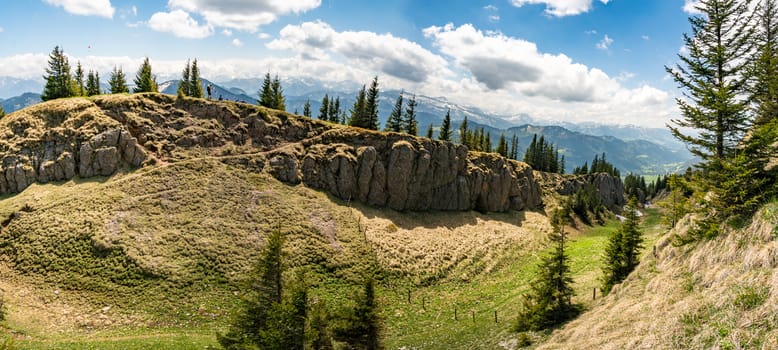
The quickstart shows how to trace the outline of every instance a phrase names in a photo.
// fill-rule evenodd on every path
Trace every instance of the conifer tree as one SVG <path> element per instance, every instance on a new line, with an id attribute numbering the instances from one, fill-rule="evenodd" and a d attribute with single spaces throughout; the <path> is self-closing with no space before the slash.
<path id="1" fill-rule="evenodd" d="M 451 134 L 452 134 L 451 127 L 451 122 L 450 109 L 448 109 L 446 114 L 444 118 L 438 135 L 438 139 L 444 141 L 452 141 Z"/>
<path id="2" fill-rule="evenodd" d="M 515 328 L 516 331 L 536 331 L 553 327 L 561 324 L 577 316 L 581 312 L 581 307 L 571 302 L 574 293 L 568 255 L 566 253 L 566 236 L 564 228 L 568 215 L 562 210 L 556 210 L 552 215 L 551 222 L 553 227 L 553 231 L 550 236 L 554 249 L 551 254 L 542 258 L 538 268 L 538 272 L 530 288 L 529 294 L 524 296 L 523 308 L 519 315 Z"/>
<path id="3" fill-rule="evenodd" d="M 0 118 L 3 118 L 6 114 L 1 104 L 0 106 Z"/>
<path id="4" fill-rule="evenodd" d="M 330 118 L 329 120 L 334 123 L 344 123 L 341 119 L 340 117 L 342 113 L 340 105 L 340 100 L 338 95 L 335 99 L 334 103 L 330 103 Z"/>
<path id="5" fill-rule="evenodd" d="M 754 37 L 754 45 L 757 50 L 748 74 L 753 77 L 752 82 L 749 86 L 749 92 L 753 100 L 756 117 L 753 125 L 760 126 L 778 118 L 778 0 L 761 0 L 757 16 L 758 25 Z"/>
<path id="6" fill-rule="evenodd" d="M 46 73 L 43 77 L 46 82 L 44 89 L 41 95 L 41 100 L 46 101 L 61 98 L 75 96 L 76 92 L 74 88 L 75 84 L 71 72 L 68 60 L 63 51 L 59 46 L 55 46 L 49 56 L 48 67 Z"/>
<path id="7" fill-rule="evenodd" d="M 177 94 L 180 96 L 191 96 L 191 89 L 190 85 L 191 69 L 190 61 L 188 59 L 184 69 L 182 72 L 182 77 L 179 83 Z"/>
<path id="8" fill-rule="evenodd" d="M 516 160 L 518 160 L 518 137 L 514 134 L 511 139 L 509 154 L 509 158 Z"/>
<path id="9" fill-rule="evenodd" d="M 397 99 L 394 107 L 387 120 L 386 124 L 385 131 L 400 132 L 402 131 L 403 115 L 403 91 L 401 91 Z"/>
<path id="10" fill-rule="evenodd" d="M 620 228 L 613 233 L 609 238 L 605 251 L 603 271 L 603 285 L 602 289 L 604 293 L 608 293 L 614 285 L 621 282 L 637 267 L 640 253 L 643 241 L 642 232 L 639 227 L 639 218 L 636 211 L 638 207 L 636 197 L 631 197 L 629 204 L 625 207 L 624 214 L 625 219 Z"/>
<path id="11" fill-rule="evenodd" d="M 273 108 L 275 98 L 274 97 L 272 89 L 272 82 L 271 77 L 269 72 L 267 72 L 264 78 L 262 86 L 260 91 L 259 98 L 258 102 L 261 106 L 269 108 Z"/>
<path id="12" fill-rule="evenodd" d="M 112 94 L 123 93 L 129 93 L 129 88 L 127 85 L 126 78 L 121 68 L 115 66 L 113 71 L 110 76 L 109 81 L 110 90 Z"/>
<path id="13" fill-rule="evenodd" d="M 470 149 L 470 142 L 468 138 L 469 134 L 468 127 L 468 119 L 466 115 L 463 119 L 462 123 L 460 123 L 459 130 L 459 143 L 466 146 Z"/>
<path id="14" fill-rule="evenodd" d="M 684 42 L 689 55 L 678 54 L 681 63 L 672 68 L 666 66 L 666 70 L 684 92 L 684 98 L 676 100 L 684 119 L 674 119 L 669 127 L 674 136 L 690 146 L 690 151 L 704 161 L 699 166 L 707 172 L 718 172 L 722 168 L 722 163 L 733 156 L 735 147 L 748 126 L 748 118 L 745 99 L 746 81 L 744 73 L 752 47 L 753 28 L 750 22 L 749 8 L 750 0 L 701 0 L 695 8 L 702 14 L 689 17 L 693 35 L 684 34 Z M 686 135 L 683 128 L 698 129 L 698 133 Z M 720 180 L 720 176 L 711 176 L 714 187 Z"/>
<path id="15" fill-rule="evenodd" d="M 329 98 L 327 94 L 326 93 L 322 100 L 320 109 L 320 113 L 318 118 L 321 120 L 329 120 Z"/>
<path id="16" fill-rule="evenodd" d="M 366 121 L 365 128 L 373 130 L 378 130 L 379 126 L 378 106 L 379 102 L 378 97 L 379 99 L 378 77 L 376 76 L 373 80 L 370 87 L 367 92 L 365 105 L 365 109 Z"/>
<path id="17" fill-rule="evenodd" d="M 418 135 L 418 123 L 416 119 L 416 113 L 415 109 L 417 105 L 416 96 L 412 95 L 405 110 L 403 121 L 403 131 L 411 135 L 416 136 Z"/>
<path id="18" fill-rule="evenodd" d="M 303 115 L 306 117 L 311 118 L 312 116 L 311 108 L 310 99 L 307 99 L 305 105 L 304 103 L 303 111 Z"/>
<path id="19" fill-rule="evenodd" d="M 352 126 L 370 129 L 370 122 L 367 113 L 366 105 L 367 101 L 366 100 L 367 94 L 365 85 L 363 85 L 361 89 L 358 93 L 357 97 L 353 106 L 351 110 L 351 115 L 349 124 Z"/>
<path id="20" fill-rule="evenodd" d="M 197 98 L 204 98 L 203 84 L 202 79 L 200 76 L 200 71 L 198 65 L 196 57 L 192 62 L 191 68 L 191 72 L 189 82 L 189 87 L 190 91 L 189 96 Z"/>
<path id="21" fill-rule="evenodd" d="M 90 70 L 87 75 L 86 96 L 92 96 L 101 94 L 101 91 L 99 77 L 99 73 Z"/>
<path id="22" fill-rule="evenodd" d="M 431 123 L 428 128 L 427 131 L 426 136 L 428 139 L 432 139 L 434 133 L 433 124 Z"/>
<path id="23" fill-rule="evenodd" d="M 272 108 L 282 111 L 285 111 L 285 98 L 283 95 L 283 90 L 277 74 L 272 82 L 271 86 L 272 96 Z"/>
<path id="24" fill-rule="evenodd" d="M 500 139 L 499 137 L 498 145 L 495 152 L 507 158 L 508 156 L 508 145 L 504 134 L 501 134 Z"/>
<path id="25" fill-rule="evenodd" d="M 74 77 L 75 83 L 75 96 L 86 96 L 87 92 L 85 86 L 84 72 L 81 64 L 79 60 L 76 68 Z"/>
<path id="26" fill-rule="evenodd" d="M 158 92 L 158 86 L 156 81 L 156 77 L 152 73 L 152 68 L 149 61 L 149 59 L 147 56 L 139 68 L 134 80 L 135 86 L 133 90 L 134 93 L 151 92 Z"/>
<path id="27" fill-rule="evenodd" d="M 489 132 L 487 132 L 485 137 L 484 142 L 482 146 L 482 151 L 485 152 L 489 153 L 492 152 L 492 148 L 491 133 Z"/>

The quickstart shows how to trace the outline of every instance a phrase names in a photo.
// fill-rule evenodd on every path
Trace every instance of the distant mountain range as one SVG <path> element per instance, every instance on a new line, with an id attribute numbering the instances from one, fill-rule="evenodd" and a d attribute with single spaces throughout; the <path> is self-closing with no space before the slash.
<path id="1" fill-rule="evenodd" d="M 521 151 L 528 146 L 534 134 L 543 135 L 557 146 L 565 157 L 567 171 L 592 160 L 595 154 L 606 153 L 607 159 L 625 174 L 629 172 L 647 175 L 681 171 L 692 163 L 692 157 L 683 144 L 676 140 L 667 129 L 585 123 L 562 122 L 552 126 L 541 120 L 537 120 L 525 114 L 510 117 L 492 114 L 475 107 L 456 104 L 443 97 L 432 97 L 417 94 L 417 118 L 420 135 L 425 133 L 430 124 L 439 127 L 447 110 L 451 112 L 453 128 L 457 128 L 466 116 L 471 128 L 482 128 L 490 134 L 494 145 L 502 133 L 509 139 L 514 135 L 518 137 Z M 347 113 L 354 103 L 356 92 L 362 85 L 351 83 L 325 83 L 313 80 L 289 78 L 282 79 L 287 111 L 302 114 L 304 104 L 310 101 L 313 118 L 317 117 L 323 96 L 327 94 L 332 98 L 339 96 L 342 110 Z M 214 83 L 209 80 L 203 80 L 204 92 L 209 84 L 213 84 L 212 98 L 252 103 L 256 103 L 262 78 L 236 79 Z M 0 100 L 4 109 L 8 113 L 40 102 L 40 93 L 25 93 L 19 96 Z M 400 91 L 396 90 L 381 91 L 379 110 L 382 129 Z M 179 80 L 169 80 L 159 84 L 160 92 L 173 95 L 177 93 Z M 0 91 L 9 84 L 19 87 L 31 86 L 31 82 L 0 78 Z"/>

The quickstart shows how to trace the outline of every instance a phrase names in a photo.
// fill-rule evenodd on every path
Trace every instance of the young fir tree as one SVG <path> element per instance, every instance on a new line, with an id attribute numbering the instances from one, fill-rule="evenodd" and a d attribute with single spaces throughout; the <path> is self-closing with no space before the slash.
<path id="1" fill-rule="evenodd" d="M 126 78 L 121 68 L 115 66 L 113 71 L 110 76 L 109 81 L 110 91 L 112 94 L 123 93 L 129 93 L 129 88 L 126 81 Z"/>
<path id="2" fill-rule="evenodd" d="M 748 75 L 752 77 L 752 81 L 749 85 L 749 91 L 754 105 L 755 115 L 754 125 L 758 127 L 778 118 L 778 0 L 762 0 L 757 15 L 758 25 L 754 36 L 755 56 Z"/>
<path id="3" fill-rule="evenodd" d="M 556 210 L 552 215 L 551 219 L 553 230 L 550 238 L 554 246 L 553 253 L 542 258 L 538 268 L 538 272 L 530 288 L 529 294 L 525 295 L 522 310 L 519 314 L 515 327 L 515 331 L 536 331 L 550 328 L 561 324 L 577 316 L 581 310 L 580 305 L 573 304 L 571 300 L 574 295 L 573 284 L 569 263 L 569 258 L 566 253 L 566 235 L 564 229 L 568 214 L 561 210 Z"/>
<path id="4" fill-rule="evenodd" d="M 458 132 L 459 134 L 459 143 L 470 148 L 471 148 L 469 137 L 468 123 L 468 119 L 466 115 L 460 124 Z"/>
<path id="5" fill-rule="evenodd" d="M 614 285 L 621 282 L 637 267 L 639 256 L 643 241 L 642 231 L 639 227 L 639 218 L 636 211 L 638 207 L 636 197 L 631 197 L 630 201 L 625 208 L 624 213 L 625 219 L 620 228 L 611 235 L 606 246 L 605 253 L 603 271 L 603 285 L 601 289 L 604 293 L 608 293 Z"/>
<path id="6" fill-rule="evenodd" d="M 200 71 L 198 65 L 196 57 L 192 62 L 191 68 L 191 72 L 188 85 L 190 90 L 189 96 L 197 98 L 204 98 L 203 84 L 202 79 L 200 76 Z"/>
<path id="7" fill-rule="evenodd" d="M 60 46 L 56 46 L 50 54 L 46 73 L 43 77 L 46 82 L 44 89 L 41 95 L 41 100 L 44 101 L 67 97 L 71 97 L 76 95 L 75 86 L 68 60 Z"/>
<path id="8" fill-rule="evenodd" d="M 320 109 L 319 113 L 320 113 L 318 118 L 321 120 L 329 120 L 329 97 L 326 93 L 322 100 Z"/>
<path id="9" fill-rule="evenodd" d="M 137 72 L 134 80 L 135 86 L 133 90 L 134 93 L 152 92 L 158 92 L 158 86 L 156 81 L 156 77 L 152 73 L 152 68 L 149 61 L 149 57 L 146 57 Z"/>
<path id="10" fill-rule="evenodd" d="M 499 137 L 498 145 L 495 151 L 502 156 L 507 158 L 508 156 L 508 145 L 504 134 L 501 134 L 500 139 Z"/>
<path id="11" fill-rule="evenodd" d="M 83 69 L 81 64 L 79 60 L 76 68 L 74 77 L 75 83 L 75 96 L 83 96 L 87 95 L 87 91 L 85 85 L 85 77 Z"/>
<path id="12" fill-rule="evenodd" d="M 366 107 L 366 98 L 367 94 L 365 84 L 361 89 L 358 94 L 354 104 L 351 110 L 351 114 L 350 118 L 349 125 L 362 128 L 369 129 L 370 125 L 369 117 L 367 116 Z"/>
<path id="13" fill-rule="evenodd" d="M 376 76 L 373 80 L 370 87 L 367 92 L 365 105 L 366 123 L 365 128 L 373 130 L 378 130 L 379 126 L 379 116 L 378 114 L 379 96 L 378 77 Z"/>
<path id="14" fill-rule="evenodd" d="M 334 339 L 348 344 L 353 348 L 357 349 L 374 350 L 383 349 L 382 338 L 382 327 L 375 295 L 375 280 L 369 277 L 364 284 L 364 291 L 357 299 L 357 304 L 355 308 L 344 312 L 345 314 L 340 317 L 339 323 L 334 330 Z"/>
<path id="15" fill-rule="evenodd" d="M 416 113 L 415 109 L 417 105 L 416 98 L 413 94 L 409 101 L 405 110 L 402 127 L 404 132 L 411 135 L 416 136 L 418 135 L 418 123 L 416 119 Z"/>
<path id="16" fill-rule="evenodd" d="M 218 340 L 225 349 L 243 349 L 249 346 L 263 348 L 268 345 L 265 341 L 269 334 L 262 334 L 267 331 L 270 324 L 269 319 L 279 313 L 282 301 L 282 274 L 283 270 L 282 259 L 283 237 L 280 230 L 276 230 L 268 235 L 267 241 L 252 272 L 243 301 L 243 308 L 237 316 L 228 333 L 218 336 Z"/>
<path id="17" fill-rule="evenodd" d="M 486 136 L 483 143 L 482 148 L 483 152 L 491 153 L 492 151 L 491 133 L 486 133 Z"/>
<path id="18" fill-rule="evenodd" d="M 312 116 L 311 108 L 310 99 L 307 99 L 306 102 L 303 107 L 303 115 L 306 117 L 311 118 Z"/>
<path id="19" fill-rule="evenodd" d="M 509 154 L 509 158 L 511 159 L 518 160 L 518 137 L 514 134 L 511 138 Z"/>
<path id="20" fill-rule="evenodd" d="M 191 96 L 191 88 L 190 84 L 191 70 L 190 60 L 187 60 L 185 67 L 182 72 L 182 75 L 177 91 L 178 96 Z"/>
<path id="21" fill-rule="evenodd" d="M 277 74 L 271 84 L 272 108 L 282 111 L 285 111 L 285 98 L 283 95 L 283 89 L 281 85 L 280 80 Z"/>
<path id="22" fill-rule="evenodd" d="M 426 136 L 428 139 L 432 139 L 434 135 L 434 131 L 433 124 L 431 123 L 428 128 L 427 131 Z"/>
<path id="23" fill-rule="evenodd" d="M 99 77 L 99 73 L 90 70 L 88 73 L 87 78 L 86 90 L 85 91 L 87 96 L 92 96 L 101 94 L 101 90 Z"/>
<path id="24" fill-rule="evenodd" d="M 698 165 L 706 174 L 712 188 L 716 188 L 727 175 L 721 172 L 723 163 L 732 159 L 735 153 L 735 148 L 748 126 L 745 71 L 752 48 L 753 28 L 749 8 L 750 0 L 701 0 L 695 9 L 702 14 L 689 17 L 693 34 L 684 34 L 684 42 L 688 55 L 679 54 L 680 63 L 673 68 L 665 67 L 667 71 L 683 91 L 685 97 L 676 99 L 683 118 L 674 120 L 669 127 L 674 136 L 689 145 L 691 152 L 703 161 Z M 685 134 L 684 129 L 697 129 L 696 133 Z"/>
<path id="25" fill-rule="evenodd" d="M 275 98 L 273 94 L 271 77 L 269 72 L 267 72 L 264 78 L 262 86 L 259 94 L 259 98 L 258 102 L 261 106 L 269 108 L 273 108 Z"/>
<path id="26" fill-rule="evenodd" d="M 330 118 L 329 120 L 333 123 L 344 123 L 344 122 L 341 118 L 342 113 L 340 105 L 340 100 L 338 95 L 335 99 L 334 103 L 330 103 Z"/>
<path id="27" fill-rule="evenodd" d="M 444 141 L 452 141 L 451 118 L 450 113 L 450 109 L 449 109 L 446 114 L 444 118 L 438 135 L 438 139 Z"/>
<path id="28" fill-rule="evenodd" d="M 403 91 L 401 91 L 396 101 L 395 105 L 386 122 L 385 131 L 400 132 L 402 131 L 403 115 Z"/>

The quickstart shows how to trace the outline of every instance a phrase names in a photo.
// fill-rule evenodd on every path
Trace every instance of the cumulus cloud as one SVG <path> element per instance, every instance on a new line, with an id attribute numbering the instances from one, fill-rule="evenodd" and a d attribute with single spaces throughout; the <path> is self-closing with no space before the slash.
<path id="1" fill-rule="evenodd" d="M 702 13 L 695 8 L 699 5 L 699 0 L 685 0 L 684 2 L 683 11 L 689 14 L 690 14 L 694 15 Z"/>
<path id="2" fill-rule="evenodd" d="M 601 50 L 608 50 L 610 46 L 614 41 L 606 34 L 603 38 L 599 43 L 597 43 L 596 47 Z"/>
<path id="3" fill-rule="evenodd" d="M 232 31 L 228 29 L 223 29 L 221 33 L 225 36 L 228 36 L 226 37 L 232 36 L 233 32 Z"/>
<path id="4" fill-rule="evenodd" d="M 241 47 L 243 46 L 243 42 L 237 38 L 236 38 L 231 41 L 232 45 L 236 47 Z"/>
<path id="5" fill-rule="evenodd" d="M 168 32 L 178 37 L 194 39 L 204 38 L 210 36 L 213 32 L 213 28 L 209 25 L 201 25 L 186 12 L 181 10 L 175 10 L 171 12 L 159 12 L 152 15 L 148 22 L 149 27 L 157 31 L 164 32 Z"/>
<path id="6" fill-rule="evenodd" d="M 494 5 L 490 4 L 491 5 L 484 6 L 483 9 L 489 11 L 498 11 L 498 7 Z"/>
<path id="7" fill-rule="evenodd" d="M 257 34 L 257 38 L 264 40 L 270 39 L 272 36 L 270 34 L 262 32 L 261 32 Z"/>
<path id="8" fill-rule="evenodd" d="M 521 7 L 525 5 L 544 4 L 546 5 L 546 13 L 552 16 L 561 17 L 581 14 L 590 11 L 592 7 L 592 0 L 511 0 L 511 4 L 517 7 Z M 607 5 L 611 0 L 600 0 L 600 2 Z"/>
<path id="9" fill-rule="evenodd" d="M 229 1 L 217 0 L 169 0 L 168 6 L 173 9 L 178 9 L 201 15 L 210 26 L 223 27 L 255 33 L 260 26 L 274 22 L 279 16 L 302 13 L 320 7 L 321 0 L 233 0 Z"/>
<path id="10" fill-rule="evenodd" d="M 115 12 L 115 8 L 111 4 L 110 0 L 45 0 L 45 2 L 51 5 L 62 7 L 66 12 L 77 15 L 92 16 L 96 16 L 108 18 L 112 18 Z"/>
<path id="11" fill-rule="evenodd" d="M 348 31 L 338 32 L 326 23 L 318 21 L 316 22 L 306 22 L 299 25 L 288 25 L 280 31 L 280 37 L 267 44 L 268 48 L 276 50 L 291 50 L 297 52 L 300 58 L 308 60 L 334 59 L 343 58 L 351 65 L 365 67 L 398 78 L 413 82 L 423 82 L 433 75 L 447 76 L 452 74 L 446 67 L 447 63 L 443 58 L 425 49 L 416 43 L 388 34 L 380 34 L 364 31 Z"/>
<path id="12" fill-rule="evenodd" d="M 490 22 L 498 22 L 500 20 L 500 16 L 498 15 L 490 15 L 488 18 Z"/>

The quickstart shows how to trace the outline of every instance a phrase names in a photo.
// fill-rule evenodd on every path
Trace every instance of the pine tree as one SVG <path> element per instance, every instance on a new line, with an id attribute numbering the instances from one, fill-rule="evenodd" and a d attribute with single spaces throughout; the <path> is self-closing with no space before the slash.
<path id="1" fill-rule="evenodd" d="M 362 128 L 369 129 L 370 127 L 370 122 L 367 115 L 366 108 L 366 98 L 367 94 L 365 85 L 363 85 L 361 89 L 358 93 L 357 97 L 353 106 L 350 112 L 351 114 L 349 125 Z"/>
<path id="2" fill-rule="evenodd" d="M 270 234 L 251 275 L 251 279 L 247 287 L 248 291 L 243 301 L 243 308 L 227 334 L 217 336 L 220 343 L 225 349 L 241 349 L 250 344 L 262 347 L 264 338 L 262 332 L 268 330 L 269 320 L 273 315 L 277 314 L 282 301 L 282 275 L 283 269 L 282 260 L 283 237 L 279 229 Z"/>
<path id="3" fill-rule="evenodd" d="M 187 60 L 184 70 L 182 72 L 182 77 L 179 83 L 177 94 L 180 96 L 191 96 L 190 78 L 191 74 L 191 67 L 190 62 L 191 61 Z"/>
<path id="4" fill-rule="evenodd" d="M 109 80 L 110 90 L 112 94 L 123 93 L 129 93 L 129 88 L 126 82 L 126 78 L 121 68 L 115 66 L 113 71 L 110 76 Z"/>
<path id="5" fill-rule="evenodd" d="M 156 78 L 152 73 L 152 68 L 149 61 L 149 57 L 146 57 L 136 73 L 136 77 L 134 81 L 135 87 L 133 90 L 134 93 L 151 92 L 158 92 L 158 88 Z"/>
<path id="6" fill-rule="evenodd" d="M 322 100 L 320 109 L 320 113 L 318 118 L 321 120 L 329 120 L 329 98 L 327 94 L 326 93 L 324 97 Z"/>
<path id="7" fill-rule="evenodd" d="M 263 82 L 262 87 L 260 91 L 259 98 L 258 102 L 261 106 L 269 108 L 273 108 L 275 98 L 274 97 L 272 89 L 272 82 L 271 77 L 269 71 L 265 76 Z"/>
<path id="8" fill-rule="evenodd" d="M 754 37 L 754 45 L 757 50 L 748 74 L 753 77 L 752 82 L 749 86 L 749 92 L 753 100 L 756 117 L 753 123 L 758 127 L 778 118 L 778 0 L 762 0 L 757 15 L 758 25 Z"/>
<path id="9" fill-rule="evenodd" d="M 438 139 L 444 141 L 452 141 L 451 121 L 450 110 L 449 108 L 444 118 L 438 135 Z"/>
<path id="10" fill-rule="evenodd" d="M 378 77 L 376 76 L 373 80 L 370 87 L 367 92 L 365 106 L 366 121 L 365 128 L 373 130 L 378 130 L 379 126 L 378 106 L 379 102 L 379 98 Z"/>
<path id="11" fill-rule="evenodd" d="M 87 91 L 85 87 L 84 72 L 81 64 L 79 60 L 76 68 L 74 77 L 75 83 L 75 96 L 87 96 Z"/>
<path id="12" fill-rule="evenodd" d="M 581 312 L 581 307 L 571 302 L 574 293 L 568 255 L 566 253 L 566 235 L 564 229 L 567 214 L 561 210 L 556 210 L 552 215 L 551 219 L 553 231 L 550 237 L 555 250 L 549 255 L 542 258 L 538 268 L 538 274 L 531 285 L 529 294 L 525 295 L 522 310 L 519 315 L 515 329 L 517 331 L 536 331 L 553 327 L 561 324 L 577 316 Z"/>
<path id="13" fill-rule="evenodd" d="M 197 98 L 204 98 L 203 84 L 202 80 L 200 76 L 200 71 L 198 67 L 197 59 L 195 58 L 192 62 L 191 68 L 191 72 L 188 85 L 189 85 L 189 96 Z"/>
<path id="14" fill-rule="evenodd" d="M 508 145 L 504 134 L 501 134 L 500 139 L 499 137 L 498 145 L 495 152 L 507 158 L 508 156 Z"/>
<path id="15" fill-rule="evenodd" d="M 620 228 L 615 232 L 609 238 L 605 251 L 605 259 L 603 269 L 603 292 L 608 293 L 614 285 L 623 281 L 638 265 L 640 252 L 642 248 L 643 239 L 642 232 L 639 227 L 639 218 L 637 214 L 638 206 L 636 197 L 631 197 L 629 204 L 625 207 L 624 214 L 625 219 Z"/>
<path id="16" fill-rule="evenodd" d="M 426 136 L 428 139 L 432 139 L 434 133 L 433 124 L 431 123 L 428 128 L 426 135 Z"/>
<path id="17" fill-rule="evenodd" d="M 482 151 L 485 152 L 490 153 L 492 152 L 492 148 L 491 133 L 489 132 L 486 133 L 486 138 L 484 139 L 484 143 L 482 146 Z"/>
<path id="18" fill-rule="evenodd" d="M 42 76 L 46 82 L 44 89 L 41 95 L 41 100 L 46 101 L 55 99 L 75 96 L 76 92 L 74 88 L 75 85 L 67 58 L 59 46 L 56 46 L 50 54 L 45 76 Z"/>
<path id="19" fill-rule="evenodd" d="M 752 47 L 751 40 L 753 34 L 748 7 L 751 0 L 701 0 L 696 8 L 702 14 L 688 18 L 692 28 L 692 35 L 684 34 L 685 47 L 689 50 L 688 56 L 679 54 L 680 63 L 673 68 L 665 67 L 667 71 L 684 91 L 684 98 L 676 99 L 684 119 L 673 120 L 669 127 L 674 136 L 690 146 L 690 151 L 704 161 L 698 166 L 707 171 L 721 171 L 721 163 L 733 156 L 736 145 L 747 128 L 748 118 L 744 94 L 747 86 L 744 73 Z M 688 135 L 684 133 L 683 128 L 698 129 L 699 133 Z M 714 179 L 714 186 L 719 181 Z"/>
<path id="20" fill-rule="evenodd" d="M 342 121 L 340 117 L 342 113 L 340 105 L 340 101 L 339 96 L 337 96 L 334 103 L 330 103 L 330 118 L 329 120 L 334 123 L 344 123 L 344 121 Z"/>
<path id="21" fill-rule="evenodd" d="M 407 106 L 405 110 L 403 121 L 403 131 L 411 135 L 416 136 L 418 135 L 418 124 L 416 118 L 416 113 L 415 109 L 417 105 L 416 98 L 414 94 L 409 101 Z"/>
<path id="22" fill-rule="evenodd" d="M 311 108 L 310 99 L 307 99 L 306 102 L 303 107 L 303 115 L 306 117 L 311 118 L 312 116 Z"/>
<path id="23" fill-rule="evenodd" d="M 460 123 L 459 130 L 459 143 L 466 146 L 470 149 L 470 142 L 468 139 L 469 134 L 468 127 L 468 119 L 466 115 L 463 119 L 462 123 Z"/>
<path id="24" fill-rule="evenodd" d="M 272 82 L 271 86 L 272 96 L 272 108 L 282 111 L 285 111 L 285 98 L 283 95 L 283 90 L 277 74 Z"/>
<path id="25" fill-rule="evenodd" d="M 397 99 L 394 107 L 387 120 L 386 124 L 385 131 L 402 132 L 403 116 L 403 95 L 404 91 L 401 91 Z"/>
<path id="26" fill-rule="evenodd" d="M 101 91 L 99 77 L 99 73 L 90 70 L 87 75 L 86 96 L 92 96 L 101 94 Z"/>
<path id="27" fill-rule="evenodd" d="M 509 158 L 516 160 L 518 160 L 518 137 L 514 134 L 511 139 L 510 149 L 509 154 Z"/>

